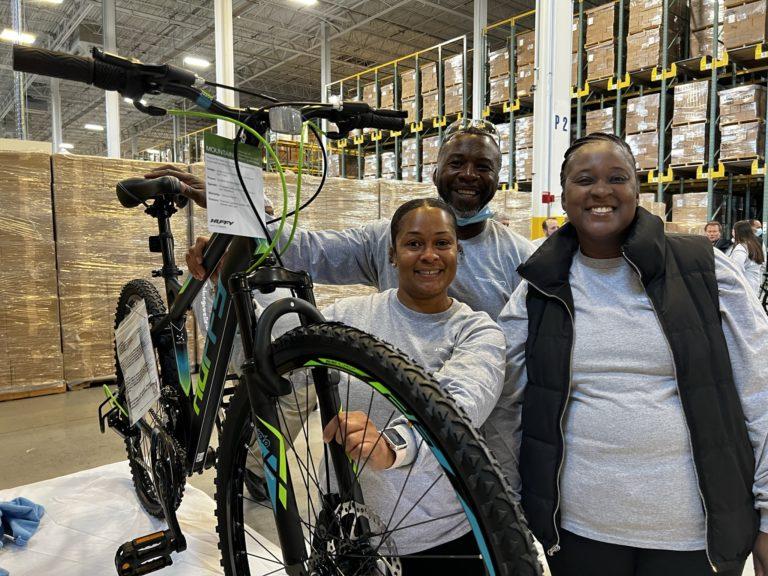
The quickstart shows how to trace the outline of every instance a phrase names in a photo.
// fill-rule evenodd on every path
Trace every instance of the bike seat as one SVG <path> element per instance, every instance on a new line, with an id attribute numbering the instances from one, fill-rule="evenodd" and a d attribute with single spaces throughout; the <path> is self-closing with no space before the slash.
<path id="1" fill-rule="evenodd" d="M 176 177 L 170 176 L 164 176 L 155 179 L 135 178 L 126 179 L 117 183 L 116 187 L 116 191 L 118 199 L 123 206 L 127 208 L 131 208 L 148 201 L 161 197 L 165 197 L 172 200 L 180 207 L 186 206 L 187 198 L 181 195 L 181 183 Z"/>

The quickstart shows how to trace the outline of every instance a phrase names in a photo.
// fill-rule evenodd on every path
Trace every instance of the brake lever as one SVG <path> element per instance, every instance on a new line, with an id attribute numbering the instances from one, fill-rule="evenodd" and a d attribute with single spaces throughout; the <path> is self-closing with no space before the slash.
<path id="1" fill-rule="evenodd" d="M 153 116 L 162 116 L 166 115 L 167 111 L 166 109 L 159 107 L 153 105 L 147 106 L 143 104 L 138 100 L 134 100 L 133 103 L 135 108 L 144 113 Z"/>

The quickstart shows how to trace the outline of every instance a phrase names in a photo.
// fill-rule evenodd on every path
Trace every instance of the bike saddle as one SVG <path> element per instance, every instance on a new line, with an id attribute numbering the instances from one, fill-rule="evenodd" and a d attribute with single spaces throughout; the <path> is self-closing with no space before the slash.
<path id="1" fill-rule="evenodd" d="M 176 177 L 170 176 L 165 176 L 154 179 L 136 178 L 127 179 L 117 183 L 116 187 L 116 191 L 118 199 L 123 206 L 127 208 L 131 208 L 148 201 L 161 197 L 165 197 L 174 201 L 178 207 L 183 208 L 186 204 L 188 199 L 181 194 L 181 183 Z"/>

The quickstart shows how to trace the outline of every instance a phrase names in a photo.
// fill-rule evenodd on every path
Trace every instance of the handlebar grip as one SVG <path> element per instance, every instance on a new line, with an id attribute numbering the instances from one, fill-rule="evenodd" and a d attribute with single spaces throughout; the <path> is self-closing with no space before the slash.
<path id="1" fill-rule="evenodd" d="M 92 59 L 39 48 L 23 46 L 18 44 L 13 46 L 13 70 L 53 77 L 89 84 L 93 84 L 94 72 L 94 63 Z"/>
<path id="2" fill-rule="evenodd" d="M 397 131 L 403 130 L 405 125 L 405 118 L 399 117 L 386 116 L 374 113 L 360 115 L 358 122 L 356 122 L 357 128 L 370 128 Z"/>
<path id="3" fill-rule="evenodd" d="M 407 118 L 407 111 L 403 110 L 383 109 L 378 109 L 371 111 L 376 115 L 384 117 L 399 118 Z"/>

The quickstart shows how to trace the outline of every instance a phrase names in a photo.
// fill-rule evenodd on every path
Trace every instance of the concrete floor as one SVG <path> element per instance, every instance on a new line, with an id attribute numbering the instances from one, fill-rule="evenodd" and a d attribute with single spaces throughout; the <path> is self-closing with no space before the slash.
<path id="1" fill-rule="evenodd" d="M 104 398 L 101 388 L 91 388 L 62 394 L 5 402 L 0 402 L 0 471 L 0 489 L 11 488 L 84 470 L 125 459 L 125 451 L 122 439 L 108 429 L 106 434 L 101 434 L 98 427 L 97 408 Z M 248 515 L 247 522 L 272 542 L 277 541 L 270 510 L 256 506 Z M 189 479 L 190 483 L 213 498 L 215 469 Z M 750 558 L 743 576 L 754 576 Z"/>

